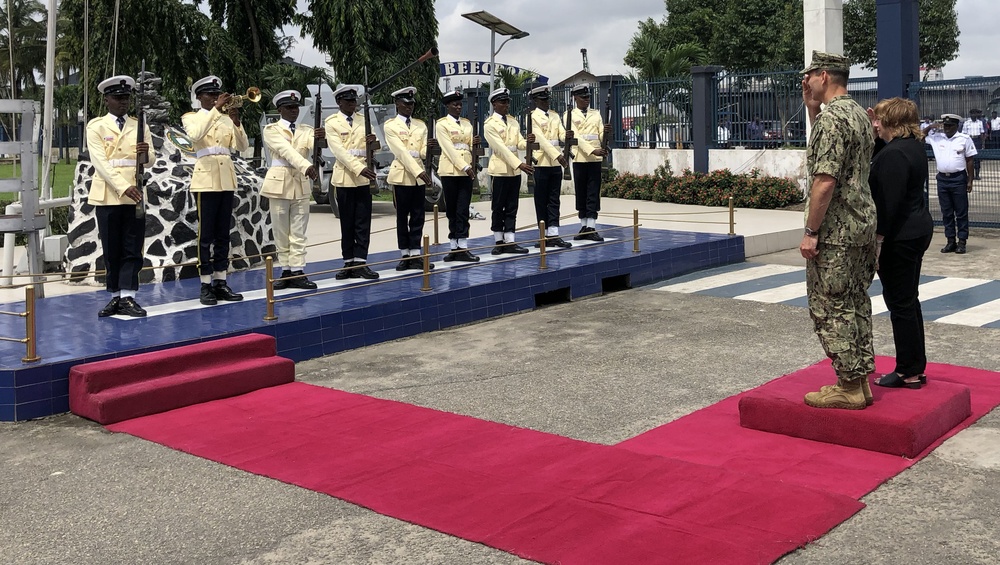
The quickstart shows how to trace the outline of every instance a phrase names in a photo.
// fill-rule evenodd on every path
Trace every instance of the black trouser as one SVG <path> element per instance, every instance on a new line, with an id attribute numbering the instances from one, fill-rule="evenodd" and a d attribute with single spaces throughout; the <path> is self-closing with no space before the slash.
<path id="1" fill-rule="evenodd" d="M 537 221 L 544 221 L 546 228 L 559 227 L 560 207 L 560 198 L 562 178 L 562 167 L 558 166 L 551 167 L 535 167 L 534 172 L 535 185 L 534 200 Z"/>
<path id="2" fill-rule="evenodd" d="M 514 233 L 516 225 L 516 218 L 519 204 L 521 181 L 521 174 L 513 176 L 492 176 L 491 226 L 492 232 Z"/>
<path id="3" fill-rule="evenodd" d="M 198 192 L 199 238 L 199 274 L 204 275 L 210 275 L 214 272 L 226 272 L 229 265 L 229 259 L 231 228 L 233 220 L 233 209 L 234 191 L 229 191 Z"/>
<path id="4" fill-rule="evenodd" d="M 576 196 L 576 208 L 580 219 L 588 218 L 597 219 L 600 208 L 601 162 L 592 162 L 582 163 L 574 162 L 572 165 L 573 169 L 574 185 Z"/>
<path id="5" fill-rule="evenodd" d="M 995 131 L 991 131 L 989 138 L 991 148 L 996 149 L 1000 148 L 1000 131 L 993 130 Z"/>
<path id="6" fill-rule="evenodd" d="M 425 186 L 421 184 L 414 186 L 396 185 L 392 186 L 395 195 L 396 213 L 396 225 L 398 249 L 402 250 L 415 249 L 422 249 L 421 239 L 425 220 Z"/>
<path id="7" fill-rule="evenodd" d="M 974 167 L 974 175 L 977 180 L 980 176 L 980 172 L 981 164 L 980 157 L 977 153 L 977 155 L 973 157 Z M 983 145 L 982 136 L 976 136 L 972 138 L 977 152 L 981 152 L 983 149 Z"/>
<path id="8" fill-rule="evenodd" d="M 122 290 L 138 290 L 139 280 L 138 276 L 143 262 L 142 256 L 145 226 L 145 218 L 135 218 L 136 205 L 115 205 L 111 206 L 94 206 L 99 235 L 101 241 L 106 273 L 106 289 L 110 292 L 118 292 Z"/>
<path id="9" fill-rule="evenodd" d="M 466 175 L 459 176 L 440 176 L 442 182 L 445 204 L 446 215 L 448 219 L 448 239 L 467 239 L 469 235 L 469 214 L 473 185 L 472 179 Z"/>
<path id="10" fill-rule="evenodd" d="M 336 187 L 336 199 L 340 213 L 341 241 L 342 256 L 345 262 L 357 259 L 367 260 L 371 232 L 372 196 L 368 184 L 356 187 Z"/>
<path id="11" fill-rule="evenodd" d="M 939 172 L 936 177 L 938 195 L 946 238 L 954 239 L 967 240 L 969 231 L 968 220 L 968 175 L 964 170 L 947 176 Z"/>
<path id="12" fill-rule="evenodd" d="M 908 377 L 924 373 L 927 364 L 923 321 L 921 307 L 918 298 L 918 287 L 923 256 L 929 245 L 933 235 L 929 234 L 925 237 L 901 241 L 886 241 L 883 245 L 879 260 L 878 274 L 883 288 L 883 298 L 890 313 L 896 356 L 895 372 Z"/>

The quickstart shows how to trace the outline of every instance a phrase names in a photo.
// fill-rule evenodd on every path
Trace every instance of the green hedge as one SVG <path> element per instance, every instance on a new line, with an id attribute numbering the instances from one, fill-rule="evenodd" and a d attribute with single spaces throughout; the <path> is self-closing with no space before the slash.
<path id="1" fill-rule="evenodd" d="M 757 168 L 746 174 L 737 175 L 726 169 L 718 170 L 705 174 L 685 170 L 681 176 L 672 176 L 669 166 L 660 166 L 653 175 L 637 175 L 630 173 L 623 173 L 602 185 L 602 195 L 608 197 L 709 206 L 728 206 L 728 198 L 733 197 L 735 207 L 767 209 L 780 208 L 801 202 L 803 197 L 802 191 L 794 181 L 779 177 L 763 176 Z"/>

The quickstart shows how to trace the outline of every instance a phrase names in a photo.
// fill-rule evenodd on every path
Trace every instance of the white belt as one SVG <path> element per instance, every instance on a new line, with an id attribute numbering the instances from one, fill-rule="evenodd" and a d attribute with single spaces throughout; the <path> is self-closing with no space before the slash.
<path id="1" fill-rule="evenodd" d="M 293 166 L 289 164 L 286 160 L 278 158 L 273 158 L 272 161 L 271 165 L 274 167 L 290 167 Z"/>
<path id="2" fill-rule="evenodd" d="M 560 144 L 560 140 L 558 139 L 549 139 L 548 141 L 554 146 L 559 146 Z"/>
<path id="3" fill-rule="evenodd" d="M 109 164 L 113 167 L 133 167 L 137 165 L 136 160 L 132 159 L 120 159 L 116 160 L 109 160 Z"/>
<path id="4" fill-rule="evenodd" d="M 590 134 L 586 134 L 588 135 L 584 135 L 581 137 L 585 140 L 596 140 L 600 137 L 598 135 Z"/>
<path id="5" fill-rule="evenodd" d="M 365 157 L 366 155 L 366 151 L 362 149 L 349 149 L 351 150 L 347 150 L 350 155 L 358 157 Z"/>
<path id="6" fill-rule="evenodd" d="M 507 146 L 507 149 L 513 152 L 519 151 L 517 150 L 520 149 L 516 146 Z"/>
<path id="7" fill-rule="evenodd" d="M 420 151 L 410 150 L 409 153 L 410 156 L 415 158 L 419 158 L 420 154 Z"/>
<path id="8" fill-rule="evenodd" d="M 455 149 L 462 150 L 468 150 L 470 149 L 469 145 L 468 145 L 464 143 L 455 143 L 454 145 Z"/>
<path id="9" fill-rule="evenodd" d="M 219 146 L 213 146 L 207 148 L 196 150 L 196 157 L 199 158 L 210 155 L 229 155 L 231 151 L 227 148 Z"/>

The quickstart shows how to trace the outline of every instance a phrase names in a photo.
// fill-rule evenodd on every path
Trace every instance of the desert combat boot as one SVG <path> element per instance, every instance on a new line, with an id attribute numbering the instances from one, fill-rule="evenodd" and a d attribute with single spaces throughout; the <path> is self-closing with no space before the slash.
<path id="1" fill-rule="evenodd" d="M 838 378 L 838 385 L 822 387 L 820 391 L 806 394 L 804 400 L 807 405 L 817 408 L 836 408 L 856 410 L 864 409 L 867 404 L 862 379 L 850 381 Z"/>

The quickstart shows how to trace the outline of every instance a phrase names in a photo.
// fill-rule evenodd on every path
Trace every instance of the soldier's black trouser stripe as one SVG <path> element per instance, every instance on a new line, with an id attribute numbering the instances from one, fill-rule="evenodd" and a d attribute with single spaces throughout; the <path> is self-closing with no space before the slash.
<path id="1" fill-rule="evenodd" d="M 511 233 L 515 231 L 521 183 L 521 174 L 514 176 L 491 176 L 493 182 L 491 208 L 492 212 L 491 223 L 491 231 L 497 232 Z"/>
<path id="2" fill-rule="evenodd" d="M 226 272 L 229 265 L 230 235 L 233 219 L 233 211 L 234 191 L 229 191 L 198 192 L 197 204 L 199 219 L 199 274 L 208 276 L 214 272 Z"/>
<path id="3" fill-rule="evenodd" d="M 145 226 L 145 218 L 135 218 L 135 205 L 115 205 L 111 206 L 94 206 L 99 235 L 101 242 L 106 273 L 105 278 L 106 289 L 110 292 L 117 292 L 121 290 L 138 290 L 140 269 L 143 261 L 142 256 Z"/>
<path id="4" fill-rule="evenodd" d="M 592 162 L 582 163 L 574 162 L 572 165 L 573 169 L 574 185 L 576 196 L 576 207 L 579 219 L 588 218 L 597 219 L 600 208 L 601 162 Z"/>
<path id="5" fill-rule="evenodd" d="M 469 235 L 469 214 L 473 185 L 472 179 L 466 175 L 460 176 L 441 176 L 445 202 L 445 210 L 448 221 L 448 239 L 467 239 Z"/>
<path id="6" fill-rule="evenodd" d="M 537 221 L 544 221 L 546 228 L 559 226 L 560 208 L 560 197 L 562 178 L 562 166 L 552 167 L 535 167 L 535 184 L 534 201 Z"/>
<path id="7" fill-rule="evenodd" d="M 336 198 L 340 213 L 341 241 L 342 256 L 345 261 L 357 259 L 367 259 L 370 240 L 372 208 L 372 197 L 368 184 L 357 187 L 336 187 Z"/>

